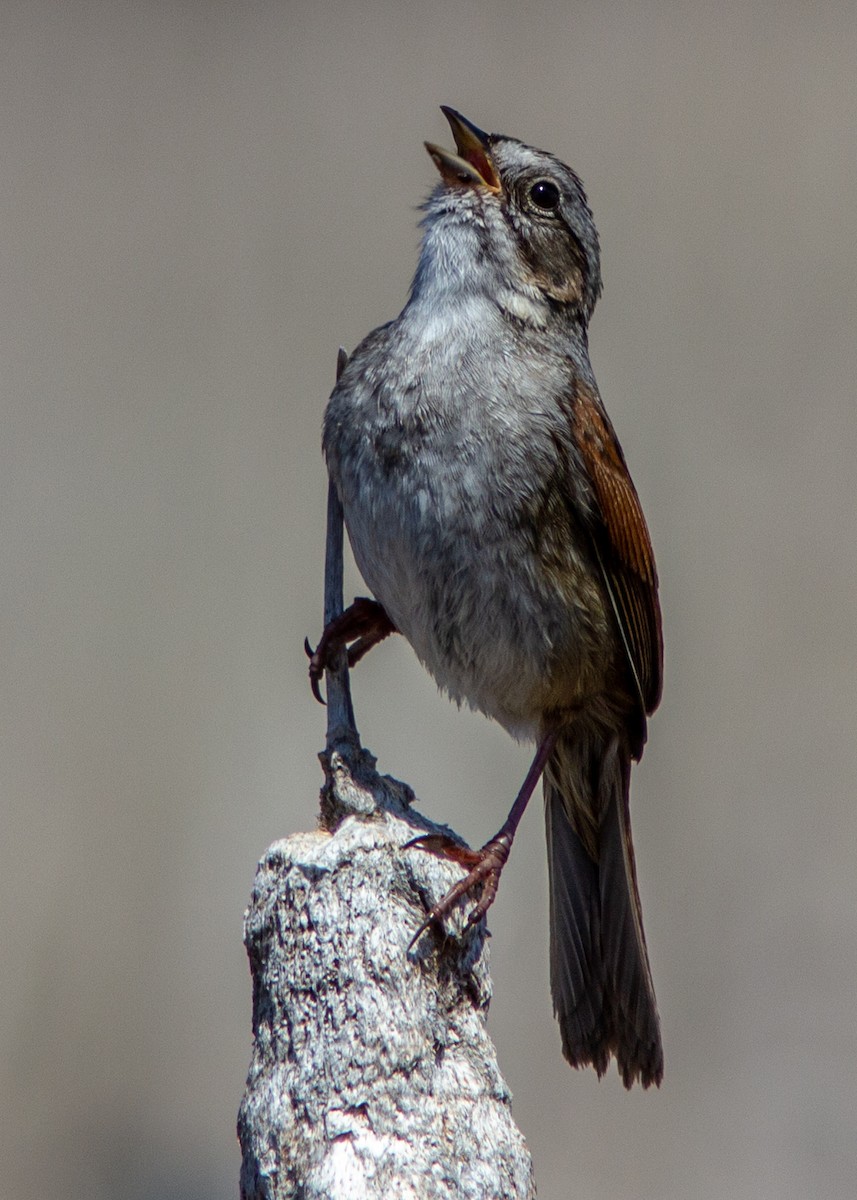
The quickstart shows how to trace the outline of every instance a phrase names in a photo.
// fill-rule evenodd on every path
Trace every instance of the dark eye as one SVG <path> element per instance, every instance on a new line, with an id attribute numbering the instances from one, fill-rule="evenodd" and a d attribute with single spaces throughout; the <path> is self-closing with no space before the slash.
<path id="1" fill-rule="evenodd" d="M 560 200 L 559 188 L 549 180 L 540 180 L 533 184 L 529 192 L 529 198 L 538 208 L 549 211 L 557 208 Z"/>

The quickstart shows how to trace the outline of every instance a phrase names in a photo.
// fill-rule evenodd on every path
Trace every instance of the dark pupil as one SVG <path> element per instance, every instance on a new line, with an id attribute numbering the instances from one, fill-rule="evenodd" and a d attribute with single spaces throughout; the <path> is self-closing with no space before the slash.
<path id="1" fill-rule="evenodd" d="M 547 210 L 556 208 L 559 202 L 559 190 L 556 185 L 548 181 L 539 181 L 533 185 L 530 194 L 532 201 L 539 207 Z"/>

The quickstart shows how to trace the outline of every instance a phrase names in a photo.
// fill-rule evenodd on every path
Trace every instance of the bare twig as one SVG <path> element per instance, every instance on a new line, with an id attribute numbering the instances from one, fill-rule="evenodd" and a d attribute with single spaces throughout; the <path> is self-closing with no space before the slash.
<path id="1" fill-rule="evenodd" d="M 356 726 L 350 690 L 346 651 L 343 647 L 334 652 L 332 664 L 326 673 L 327 715 L 327 745 L 329 751 L 342 742 L 355 749 L 359 748 L 359 737 Z M 339 497 L 331 480 L 328 488 L 324 591 L 324 622 L 327 627 L 343 610 L 343 513 Z M 336 377 L 338 381 L 347 363 L 347 354 L 341 347 L 338 352 Z"/>

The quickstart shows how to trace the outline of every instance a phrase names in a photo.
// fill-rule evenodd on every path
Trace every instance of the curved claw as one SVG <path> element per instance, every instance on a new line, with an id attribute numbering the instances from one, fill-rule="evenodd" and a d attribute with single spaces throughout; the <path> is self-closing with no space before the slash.
<path id="1" fill-rule="evenodd" d="M 442 854 L 469 868 L 468 873 L 453 886 L 432 908 L 409 944 L 408 950 L 412 949 L 425 930 L 448 915 L 461 899 L 478 887 L 480 892 L 477 901 L 465 922 L 465 929 L 475 926 L 484 918 L 495 899 L 501 873 L 509 854 L 509 843 L 502 833 L 477 852 L 458 845 L 443 835 L 423 835 L 411 840 L 405 847 L 419 845 L 432 852 Z"/>
<path id="2" fill-rule="evenodd" d="M 439 833 L 426 833 L 415 837 L 404 844 L 403 849 L 418 847 L 422 848 L 438 856 L 446 858 L 455 862 L 469 870 L 477 866 L 481 859 L 480 853 L 469 848 L 445 834 Z"/>
<path id="3" fill-rule="evenodd" d="M 411 950 L 424 932 L 435 923 L 440 923 L 444 916 L 448 915 L 457 902 L 466 895 L 473 885 L 473 881 L 468 875 L 451 888 L 441 900 L 431 909 L 411 940 L 407 949 Z M 476 923 L 472 918 L 472 913 L 466 922 L 466 927 Z"/>
<path id="4" fill-rule="evenodd" d="M 312 693 L 314 697 L 322 706 L 326 706 L 326 702 L 320 691 L 320 683 L 323 671 L 317 656 L 317 651 L 312 648 L 307 637 L 305 638 L 304 647 L 306 654 L 310 660 L 309 671 L 309 676 Z"/>
<path id="5" fill-rule="evenodd" d="M 306 638 L 304 648 L 310 660 L 309 673 L 313 695 L 319 703 L 326 704 L 318 688 L 326 668 L 338 660 L 334 657 L 338 650 L 348 646 L 346 654 L 348 667 L 352 667 L 365 655 L 370 648 L 397 630 L 385 610 L 377 601 L 358 596 L 350 607 L 328 622 L 314 651 Z"/>
<path id="6" fill-rule="evenodd" d="M 429 928 L 432 923 L 432 919 L 430 915 L 418 928 L 415 934 L 408 945 L 408 951 L 411 951 L 419 940 L 424 932 Z"/>

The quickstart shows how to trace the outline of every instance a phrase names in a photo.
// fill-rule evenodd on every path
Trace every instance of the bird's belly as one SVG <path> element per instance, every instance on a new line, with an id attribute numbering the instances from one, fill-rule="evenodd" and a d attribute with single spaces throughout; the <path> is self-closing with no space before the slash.
<path id="1" fill-rule="evenodd" d="M 492 473 L 439 457 L 432 462 L 430 476 L 399 471 L 394 479 L 362 473 L 360 489 L 346 487 L 343 497 L 348 530 L 356 561 L 367 583 L 443 691 L 500 722 L 515 736 L 531 738 L 550 711 L 572 710 L 602 686 L 606 643 L 613 635 L 593 573 L 568 534 L 561 557 L 545 555 L 540 532 L 525 509 L 510 504 L 506 493 L 485 486 Z"/>

